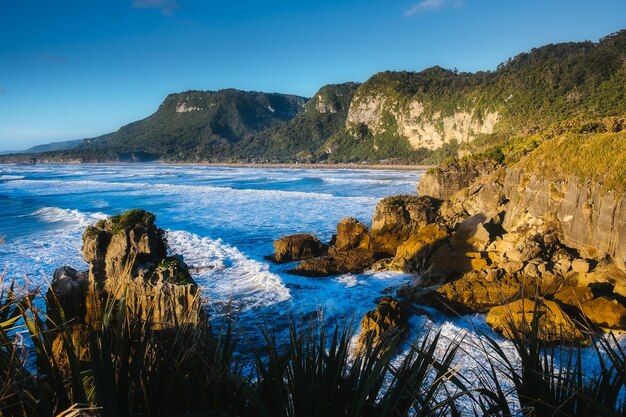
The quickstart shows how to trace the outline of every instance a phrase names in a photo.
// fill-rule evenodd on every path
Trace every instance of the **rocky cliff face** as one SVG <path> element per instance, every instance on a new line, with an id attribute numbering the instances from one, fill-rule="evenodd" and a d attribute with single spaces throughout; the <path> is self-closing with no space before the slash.
<path id="1" fill-rule="evenodd" d="M 478 161 L 456 161 L 443 164 L 431 170 L 421 178 L 417 188 L 418 195 L 424 195 L 443 200 L 447 200 L 462 189 L 466 188 L 479 178 L 487 175 L 494 171 L 498 164 L 494 161 L 490 160 Z"/>
<path id="2" fill-rule="evenodd" d="M 575 177 L 543 178 L 516 165 L 505 168 L 488 161 L 465 161 L 437 168 L 423 176 L 418 187 L 419 194 L 449 200 L 445 203 L 443 213 L 450 219 L 461 212 L 472 215 L 483 213 L 490 217 L 503 215 L 502 225 L 505 230 L 512 230 L 521 227 L 539 219 L 553 218 L 557 223 L 564 244 L 577 250 L 586 258 L 598 261 L 608 257 L 620 268 L 626 269 L 626 195 L 617 191 L 606 190 L 600 184 L 581 181 Z"/>
<path id="3" fill-rule="evenodd" d="M 580 316 L 599 327 L 613 329 L 622 328 L 625 313 L 624 298 L 626 289 L 624 193 L 608 190 L 599 183 L 584 182 L 574 176 L 564 176 L 555 172 L 548 178 L 524 169 L 525 158 L 518 163 L 502 166 L 471 160 L 449 165 L 450 172 L 444 166 L 425 175 L 418 190 L 441 197 L 458 190 L 442 204 L 439 215 L 452 231 L 452 238 L 431 257 L 430 270 L 445 273 L 450 281 L 437 289 L 437 296 L 442 297 L 444 304 L 457 311 L 489 312 L 488 322 L 507 335 L 528 333 L 533 314 L 542 314 L 540 336 L 549 341 L 561 339 L 585 341 L 579 329 L 590 330 L 578 321 Z M 474 226 L 470 240 L 463 230 L 468 222 L 482 225 L 483 232 Z M 462 172 L 468 172 L 473 180 L 468 187 Z M 506 312 L 512 312 L 514 317 L 504 318 Z M 418 292 L 417 299 L 423 301 L 423 294 Z"/>
<path id="4" fill-rule="evenodd" d="M 598 260 L 608 256 L 621 268 L 626 269 L 626 195 L 615 191 L 605 191 L 600 185 L 581 181 L 574 177 L 557 180 L 550 180 L 527 173 L 518 168 L 507 169 L 502 185 L 503 192 L 510 201 L 503 224 L 505 228 L 513 227 L 528 217 L 541 217 L 547 214 L 554 214 L 558 220 L 562 231 L 564 243 L 579 250 L 585 257 Z"/>
<path id="5" fill-rule="evenodd" d="M 370 133 L 375 136 L 387 133 L 397 134 L 407 139 L 413 149 L 425 148 L 433 150 L 441 147 L 448 142 L 465 143 L 470 142 L 480 135 L 493 133 L 500 117 L 497 111 L 489 112 L 483 116 L 474 109 L 464 109 L 460 108 L 448 115 L 444 115 L 441 111 L 418 99 L 410 100 L 404 103 L 398 102 L 382 93 L 365 90 L 358 92 L 351 104 L 346 121 L 346 130 L 353 131 L 360 125 L 365 125 Z"/>

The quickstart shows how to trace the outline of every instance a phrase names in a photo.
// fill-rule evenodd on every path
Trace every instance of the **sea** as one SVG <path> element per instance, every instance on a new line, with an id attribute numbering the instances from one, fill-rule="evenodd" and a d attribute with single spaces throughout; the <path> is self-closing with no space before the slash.
<path id="1" fill-rule="evenodd" d="M 393 272 L 370 272 L 321 278 L 300 277 L 288 274 L 294 263 L 276 265 L 264 259 L 273 252 L 273 240 L 290 234 L 311 232 L 327 243 L 336 231 L 336 225 L 343 217 L 354 217 L 369 226 L 377 203 L 384 196 L 416 193 L 416 186 L 424 171 L 400 170 L 239 168 L 192 165 L 130 164 L 126 165 L 0 165 L 0 233 L 6 242 L 0 246 L 0 275 L 23 286 L 46 289 L 56 268 L 67 265 L 81 271 L 88 268 L 81 255 L 81 236 L 86 227 L 104 218 L 135 208 L 148 210 L 157 216 L 157 224 L 167 232 L 167 241 L 172 254 L 180 254 L 193 271 L 211 314 L 217 317 L 236 311 L 239 324 L 248 341 L 262 340 L 262 328 L 286 339 L 290 321 L 316 318 L 330 328 L 352 322 L 356 328 L 364 313 L 374 308 L 377 299 L 411 280 L 411 275 Z M 441 356 L 452 343 L 461 344 L 454 365 L 458 371 L 480 372 L 486 362 L 485 334 L 491 336 L 514 363 L 519 360 L 511 343 L 489 329 L 483 314 L 449 317 L 425 307 L 410 320 L 411 332 L 408 342 L 438 331 L 442 338 L 438 352 Z M 585 350 L 586 366 L 595 367 L 594 351 Z"/>

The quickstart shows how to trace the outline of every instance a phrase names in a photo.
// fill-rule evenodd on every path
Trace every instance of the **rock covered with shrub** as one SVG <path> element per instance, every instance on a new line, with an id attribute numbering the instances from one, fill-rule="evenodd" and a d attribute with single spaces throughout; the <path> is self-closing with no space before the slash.
<path id="1" fill-rule="evenodd" d="M 60 325 L 60 308 L 65 312 L 65 319 L 73 323 L 95 322 L 101 320 L 102 306 L 107 303 L 124 301 L 133 311 L 138 311 L 153 328 L 166 328 L 183 316 L 198 315 L 200 310 L 197 286 L 181 256 L 167 256 L 167 245 L 165 232 L 156 225 L 154 214 L 141 210 L 131 210 L 122 214 L 111 217 L 87 228 L 83 235 L 83 258 L 89 265 L 89 271 L 79 272 L 69 267 L 62 267 L 57 270 L 47 294 L 47 304 L 51 319 Z"/>

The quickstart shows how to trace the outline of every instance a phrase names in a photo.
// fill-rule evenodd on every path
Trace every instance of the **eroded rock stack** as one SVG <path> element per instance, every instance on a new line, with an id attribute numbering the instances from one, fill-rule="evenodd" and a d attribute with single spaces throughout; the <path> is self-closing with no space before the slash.
<path id="1" fill-rule="evenodd" d="M 200 302 L 198 295 L 198 287 L 190 275 L 188 269 L 181 256 L 167 256 L 167 247 L 164 231 L 156 226 L 154 214 L 141 210 L 132 210 L 88 227 L 83 236 L 83 258 L 89 265 L 89 271 L 79 272 L 69 267 L 62 267 L 57 270 L 46 297 L 50 320 L 57 325 L 61 323 L 60 309 L 64 311 L 65 319 L 76 325 L 100 320 L 104 305 L 124 300 L 129 311 L 148 322 L 153 329 L 168 328 L 176 322 L 192 323 L 199 318 Z"/>
<path id="2" fill-rule="evenodd" d="M 390 269 L 411 272 L 417 271 L 421 265 L 448 235 L 446 227 L 437 223 L 439 201 L 427 197 L 405 196 L 393 196 L 381 200 L 376 208 L 371 229 L 354 218 L 344 218 L 337 226 L 337 231 L 327 248 L 311 235 L 294 235 L 281 238 L 274 242 L 275 254 L 267 258 L 278 263 L 286 261 L 302 261 L 288 272 L 298 275 L 320 277 L 346 273 L 359 273 L 369 269 Z M 309 250 L 312 245 L 316 250 Z"/>

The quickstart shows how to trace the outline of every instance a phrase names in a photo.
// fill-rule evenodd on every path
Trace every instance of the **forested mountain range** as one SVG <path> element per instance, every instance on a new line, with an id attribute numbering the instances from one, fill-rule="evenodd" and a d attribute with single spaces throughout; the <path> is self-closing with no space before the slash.
<path id="1" fill-rule="evenodd" d="M 502 138 L 528 135 L 542 131 L 568 120 L 613 116 L 626 114 L 626 29 L 594 42 L 550 44 L 518 55 L 501 64 L 493 71 L 470 73 L 434 67 L 418 72 L 380 72 L 363 83 L 346 83 L 322 87 L 311 99 L 283 94 L 239 91 L 232 89 L 216 91 L 190 91 L 169 95 L 155 113 L 145 119 L 121 127 L 118 131 L 95 138 L 34 147 L 18 158 L 29 157 L 52 161 L 77 160 L 86 162 L 132 160 L 157 160 L 187 162 L 398 162 L 408 163 L 433 162 L 471 150 L 474 143 L 493 143 Z M 15 157 L 3 156 L 5 161 Z"/>

